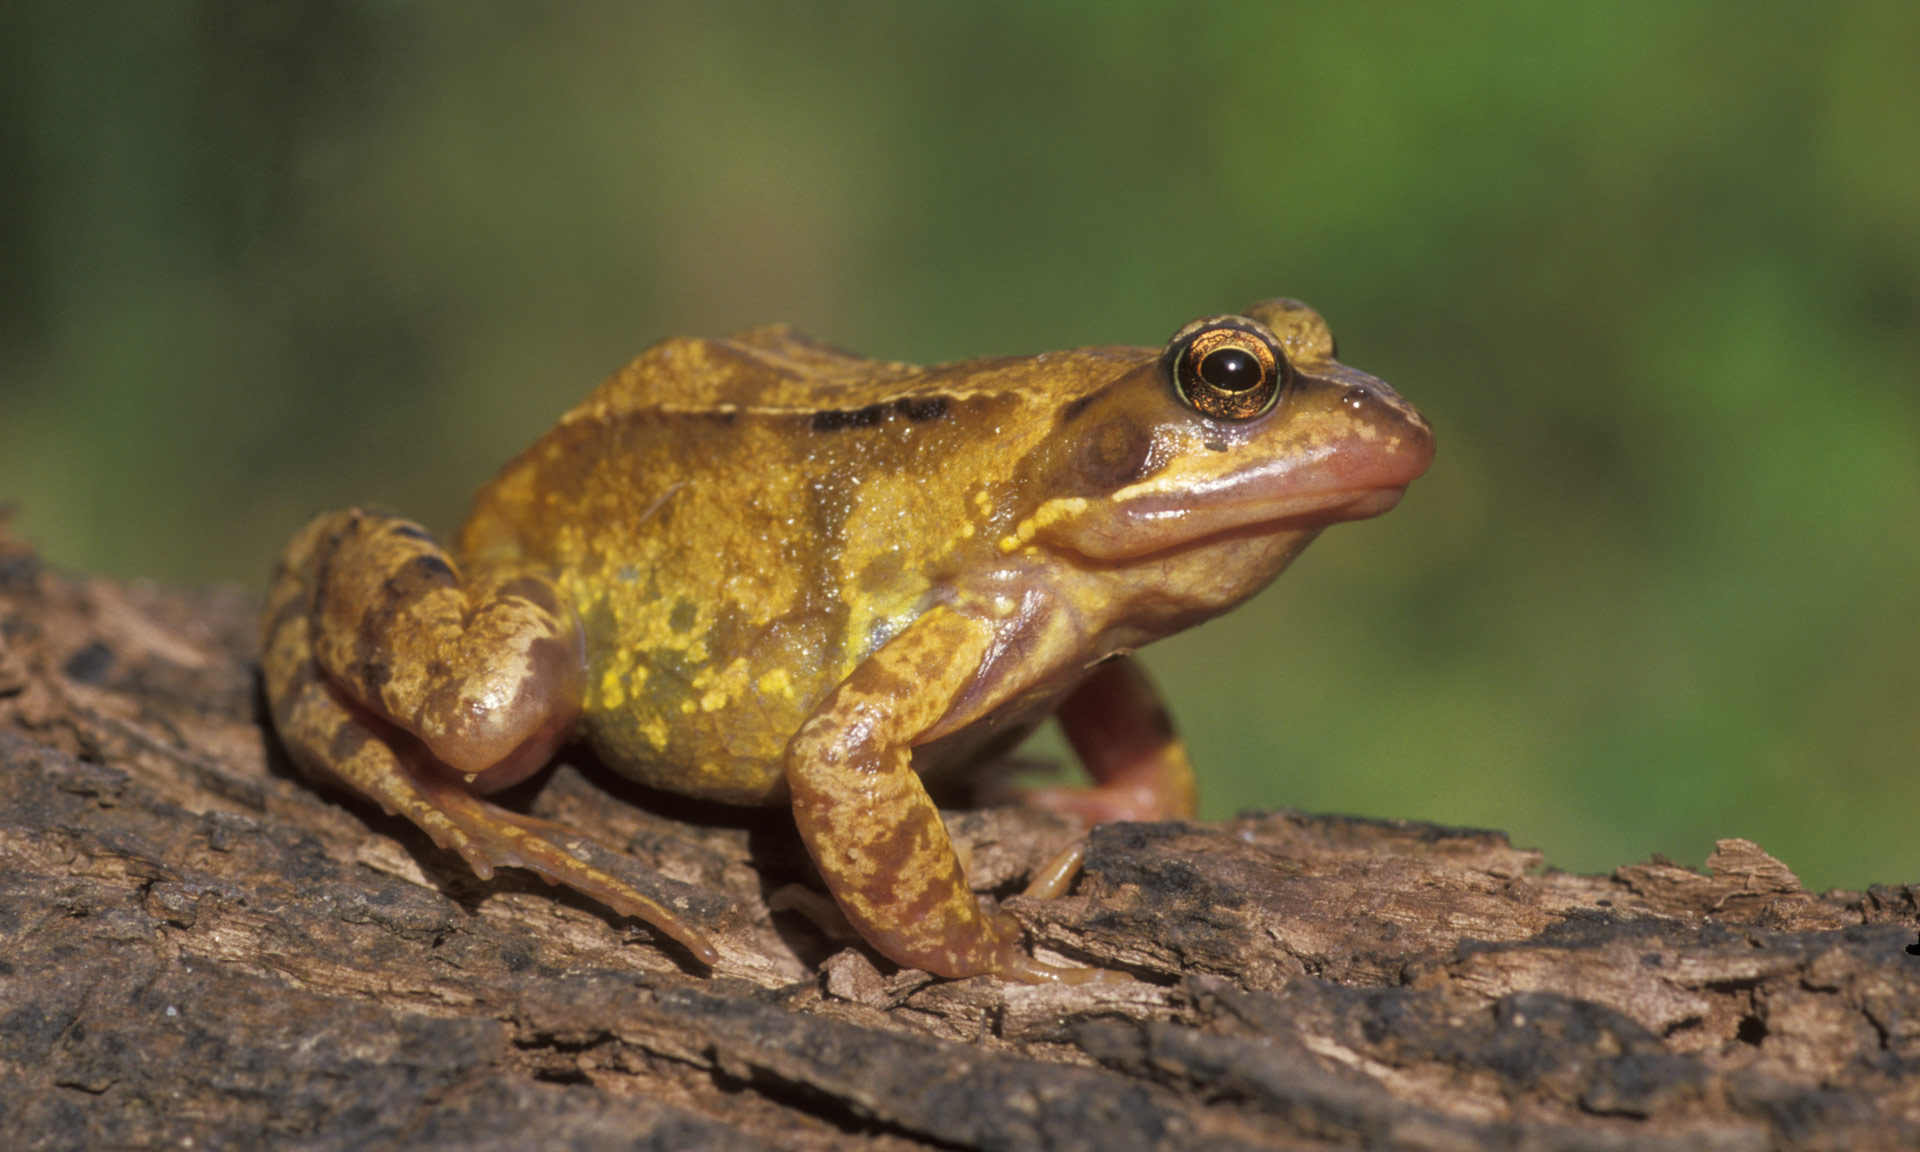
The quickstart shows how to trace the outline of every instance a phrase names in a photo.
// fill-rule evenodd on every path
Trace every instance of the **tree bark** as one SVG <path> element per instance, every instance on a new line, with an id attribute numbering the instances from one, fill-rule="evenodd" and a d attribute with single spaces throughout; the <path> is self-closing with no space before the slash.
<path id="1" fill-rule="evenodd" d="M 1078 830 L 1058 818 L 1016 807 L 949 812 L 975 883 L 1020 917 L 1040 955 L 1133 973 L 1133 983 L 1031 987 L 897 971 L 791 910 L 819 887 L 786 814 L 705 807 L 636 790 L 577 755 L 508 800 L 613 847 L 716 937 L 724 958 L 712 973 L 644 928 L 510 870 L 485 883 L 410 826 L 320 791 L 291 773 L 263 726 L 254 665 L 256 600 L 236 591 L 185 595 L 52 573 L 0 527 L 0 1114 L 9 1147 L 1167 1149 L 1810 1149 L 1920 1147 L 1920 898 L 1912 886 L 1814 894 L 1752 842 L 1723 840 L 1702 875 L 1659 859 L 1595 877 L 1552 872 L 1493 832 L 1270 811 L 1216 824 L 1109 825 L 1093 830 L 1086 869 L 1069 896 L 1036 902 L 1012 894 Z"/>

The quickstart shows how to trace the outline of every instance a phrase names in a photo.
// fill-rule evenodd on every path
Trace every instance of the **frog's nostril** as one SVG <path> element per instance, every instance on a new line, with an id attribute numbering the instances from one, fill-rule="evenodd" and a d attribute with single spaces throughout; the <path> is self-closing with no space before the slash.
<path id="1" fill-rule="evenodd" d="M 1347 407 L 1357 412 L 1363 409 L 1372 397 L 1371 391 L 1366 386 L 1354 386 L 1344 393 L 1340 402 Z"/>

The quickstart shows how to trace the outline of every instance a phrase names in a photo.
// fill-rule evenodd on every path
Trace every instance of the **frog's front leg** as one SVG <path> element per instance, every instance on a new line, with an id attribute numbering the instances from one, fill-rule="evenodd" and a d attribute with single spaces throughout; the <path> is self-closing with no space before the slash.
<path id="1" fill-rule="evenodd" d="M 788 744 L 786 771 L 798 828 L 832 894 L 851 923 L 879 952 L 898 963 L 953 978 L 992 973 L 1029 981 L 1090 979 L 1100 975 L 1089 969 L 1060 969 L 1032 959 L 1017 946 L 1017 924 L 1007 914 L 988 915 L 969 887 L 944 824 L 911 764 L 913 746 L 958 703 L 989 653 L 994 639 L 989 625 L 943 606 L 930 611 L 856 668 L 824 701 Z"/>
<path id="2" fill-rule="evenodd" d="M 290 754 L 308 774 L 342 785 L 413 821 L 439 845 L 457 850 L 484 879 L 495 866 L 522 866 L 656 926 L 711 964 L 718 956 L 706 939 L 656 902 L 564 848 L 564 831 L 483 802 L 472 795 L 509 787 L 541 767 L 568 735 L 579 712 L 585 671 L 578 625 L 552 585 L 540 576 L 505 570 L 463 574 L 422 528 L 393 516 L 353 509 L 316 518 L 296 536 L 281 557 L 267 611 L 264 666 L 267 694 L 277 729 Z"/>

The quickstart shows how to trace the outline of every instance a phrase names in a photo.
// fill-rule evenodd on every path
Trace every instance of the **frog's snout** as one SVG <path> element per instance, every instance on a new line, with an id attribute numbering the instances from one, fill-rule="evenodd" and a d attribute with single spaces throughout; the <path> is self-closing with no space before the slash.
<path id="1" fill-rule="evenodd" d="M 1333 365 L 1302 378 L 1295 402 L 1307 409 L 1333 414 L 1338 449 L 1319 462 L 1337 487 L 1350 491 L 1403 488 L 1426 472 L 1434 456 L 1434 431 L 1426 418 L 1385 382 L 1341 365 Z"/>
<path id="2" fill-rule="evenodd" d="M 1340 405 L 1377 429 L 1376 451 L 1361 456 L 1374 456 L 1380 469 L 1377 480 L 1380 487 L 1404 487 L 1423 474 L 1432 463 L 1435 447 L 1433 430 L 1427 419 L 1383 382 L 1372 380 L 1349 386 L 1339 399 Z"/>

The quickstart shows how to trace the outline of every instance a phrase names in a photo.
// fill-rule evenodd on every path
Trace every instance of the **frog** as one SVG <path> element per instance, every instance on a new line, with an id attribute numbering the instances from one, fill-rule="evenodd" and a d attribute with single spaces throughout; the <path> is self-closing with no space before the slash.
<path id="1" fill-rule="evenodd" d="M 927 786 L 1003 755 L 1045 718 L 1056 717 L 1092 784 L 1036 790 L 1026 798 L 1081 821 L 1193 819 L 1195 769 L 1134 651 L 1235 607 L 1269 584 L 1327 526 L 1389 511 L 1433 459 L 1431 425 L 1387 384 L 1340 363 L 1325 320 L 1299 301 L 1278 299 L 1184 323 L 1162 347 L 1113 345 L 922 366 L 864 358 L 780 326 L 658 343 L 605 381 L 479 491 L 450 544 L 399 515 L 360 506 L 318 515 L 280 554 L 264 616 L 263 681 L 272 721 L 287 752 L 305 774 L 403 816 L 488 879 L 498 867 L 522 867 L 647 924 L 709 967 L 721 956 L 702 927 L 595 863 L 563 827 L 488 801 L 579 742 L 616 773 L 668 793 L 739 805 L 784 805 L 844 922 L 887 961 L 950 979 L 1079 980 L 1099 973 L 1031 956 L 1016 919 L 977 895 Z"/>

